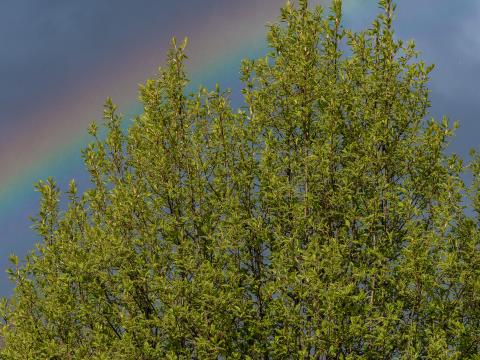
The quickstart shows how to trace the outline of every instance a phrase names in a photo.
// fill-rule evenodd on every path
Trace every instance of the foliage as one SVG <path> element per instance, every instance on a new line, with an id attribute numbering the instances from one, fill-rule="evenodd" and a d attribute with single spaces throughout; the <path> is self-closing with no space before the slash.
<path id="1" fill-rule="evenodd" d="M 11 275 L 16 284 L 15 296 L 3 305 L 5 347 L 1 352 L 3 359 L 347 359 L 479 358 L 480 342 L 479 253 L 480 159 L 476 154 L 467 166 L 456 156 L 445 152 L 452 130 L 446 119 L 438 122 L 428 118 L 429 103 L 428 75 L 432 68 L 418 59 L 414 44 L 395 40 L 392 24 L 395 7 L 390 0 L 379 0 L 381 11 L 370 28 L 356 33 L 342 27 L 342 1 L 334 0 L 325 16 L 321 7 L 310 9 L 306 0 L 283 6 L 279 23 L 270 26 L 267 40 L 271 50 L 263 59 L 243 61 L 241 70 L 245 108 L 233 111 L 227 91 L 203 89 L 186 96 L 185 44 L 172 43 L 165 67 L 139 90 L 144 111 L 125 132 L 113 101 L 107 100 L 104 112 L 106 135 L 103 139 L 94 123 L 88 130 L 95 140 L 82 152 L 93 186 L 80 196 L 71 181 L 66 210 L 60 211 L 60 191 L 52 179 L 37 184 L 42 199 L 34 227 L 43 240 L 21 265 L 15 257 Z M 464 171 L 473 171 L 473 184 L 467 188 L 462 179 Z"/>

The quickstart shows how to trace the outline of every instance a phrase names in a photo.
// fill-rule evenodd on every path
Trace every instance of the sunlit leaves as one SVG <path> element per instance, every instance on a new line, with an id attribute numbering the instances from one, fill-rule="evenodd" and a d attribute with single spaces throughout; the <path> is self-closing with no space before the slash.
<path id="1" fill-rule="evenodd" d="M 143 110 L 126 132 L 112 99 L 104 107 L 104 136 L 94 123 L 88 129 L 94 140 L 82 153 L 93 186 L 81 195 L 72 180 L 64 208 L 60 191 L 52 179 L 36 184 L 42 198 L 34 227 L 44 241 L 23 263 L 13 256 L 10 274 L 17 287 L 13 298 L 0 304 L 6 347 L 1 351 L 4 359 L 283 359 L 472 358 L 478 354 L 480 341 L 479 221 L 480 156 L 465 166 L 459 156 L 445 154 L 453 130 L 447 119 L 429 120 L 428 76 L 433 67 L 418 61 L 414 43 L 397 40 L 393 33 L 395 5 L 389 0 L 379 0 L 380 13 L 367 30 L 356 33 L 342 26 L 342 2 L 334 0 L 328 10 L 309 8 L 307 1 L 289 2 L 281 11 L 279 24 L 270 25 L 267 39 L 271 50 L 264 58 L 243 61 L 241 69 L 245 107 L 233 112 L 227 91 L 200 89 L 191 95 L 184 92 L 188 82 L 184 67 L 186 42 L 172 41 L 165 66 L 139 89 Z M 461 179 L 467 167 L 473 174 L 472 186 L 467 188 Z"/>

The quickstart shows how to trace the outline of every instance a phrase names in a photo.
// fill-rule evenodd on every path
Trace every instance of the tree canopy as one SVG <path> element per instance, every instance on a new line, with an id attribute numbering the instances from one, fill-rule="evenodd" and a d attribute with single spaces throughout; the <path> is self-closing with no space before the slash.
<path id="1" fill-rule="evenodd" d="M 419 59 L 414 43 L 396 39 L 392 24 L 395 8 L 391 0 L 379 0 L 380 13 L 366 30 L 354 32 L 344 27 L 341 1 L 333 0 L 329 9 L 311 8 L 306 0 L 284 5 L 278 23 L 268 26 L 269 51 L 264 58 L 243 61 L 241 66 L 244 106 L 234 111 L 227 91 L 202 89 L 187 94 L 188 79 L 184 69 L 186 41 L 178 45 L 174 40 L 158 76 L 139 88 L 143 111 L 126 130 L 112 100 L 107 100 L 104 110 L 105 136 L 93 123 L 88 130 L 94 139 L 82 153 L 92 185 L 80 195 L 73 179 L 63 202 L 60 190 L 52 179 L 37 184 L 42 200 L 33 226 L 43 241 L 22 263 L 13 255 L 10 274 L 17 287 L 12 298 L 3 302 L 3 359 L 444 359 L 480 359 L 480 227 L 480 158 L 474 153 L 468 163 L 446 151 L 453 129 L 447 120 L 430 119 L 428 77 L 432 68 Z M 471 184 L 465 184 L 465 173 L 473 174 Z"/>

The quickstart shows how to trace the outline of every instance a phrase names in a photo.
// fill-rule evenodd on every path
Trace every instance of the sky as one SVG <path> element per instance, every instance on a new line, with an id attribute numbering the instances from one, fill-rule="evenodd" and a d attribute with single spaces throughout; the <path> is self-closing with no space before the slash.
<path id="1" fill-rule="evenodd" d="M 39 180 L 51 176 L 66 190 L 69 179 L 73 178 L 83 187 L 89 185 L 79 152 L 89 141 L 86 131 L 88 124 L 101 118 L 103 101 L 110 96 L 128 118 L 139 112 L 137 97 L 138 84 L 155 75 L 164 58 L 171 37 L 189 38 L 187 69 L 193 90 L 201 84 L 212 88 L 217 82 L 223 88 L 232 88 L 234 102 L 240 105 L 239 67 L 241 59 L 259 57 L 267 50 L 265 41 L 266 23 L 276 20 L 284 0 L 114 0 L 1 0 L 0 5 L 0 296 L 10 295 L 12 288 L 5 271 L 9 265 L 8 256 L 14 252 L 22 259 L 39 240 L 31 229 L 29 217 L 37 214 L 39 198 L 32 185 Z M 480 77 L 480 0 L 398 0 L 395 28 L 398 39 L 414 39 L 426 62 L 436 64 L 430 83 L 432 102 L 431 115 L 438 119 L 444 115 L 461 123 L 450 149 L 467 158 L 470 148 L 479 146 L 480 123 L 477 117 L 480 101 L 480 93 L 477 89 Z M 360 29 L 369 24 L 377 12 L 376 0 L 344 0 L 345 23 L 354 29 Z M 322 0 L 312 0 L 311 3 L 329 3 Z"/>

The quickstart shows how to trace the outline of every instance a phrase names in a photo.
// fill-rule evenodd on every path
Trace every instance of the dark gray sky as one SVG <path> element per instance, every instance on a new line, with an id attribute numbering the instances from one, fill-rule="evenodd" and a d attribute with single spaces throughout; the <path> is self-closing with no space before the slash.
<path id="1" fill-rule="evenodd" d="M 81 93 L 76 89 L 89 79 L 118 64 L 127 63 L 134 53 L 145 53 L 145 47 L 155 47 L 177 33 L 181 29 L 193 37 L 205 27 L 211 28 L 219 46 L 232 53 L 229 63 L 239 64 L 240 59 L 253 54 L 247 50 L 234 51 L 236 45 L 228 43 L 233 37 L 229 24 L 238 21 L 252 26 L 274 19 L 284 0 L 114 0 L 2 0 L 0 6 L 0 295 L 9 293 L 10 288 L 3 273 L 9 253 L 16 252 L 22 257 L 33 245 L 35 238 L 29 227 L 28 215 L 33 215 L 37 208 L 37 196 L 32 190 L 32 179 L 44 178 L 47 173 L 65 182 L 72 177 L 82 178 L 83 171 L 79 159 L 80 146 L 61 163 L 44 160 L 41 170 L 30 169 L 28 180 L 13 187 L 2 182 L 9 162 L 23 161 L 15 149 L 25 130 L 34 133 L 40 130 L 45 119 L 36 115 L 54 107 L 72 93 L 79 97 L 68 100 L 76 106 L 94 108 L 101 112 L 101 104 L 106 95 L 117 92 L 115 81 L 107 82 L 102 91 L 88 89 Z M 437 64 L 431 78 L 432 100 L 431 114 L 438 119 L 444 115 L 460 121 L 460 127 L 450 149 L 466 157 L 470 148 L 478 146 L 480 94 L 476 87 L 480 79 L 480 0 L 399 0 L 395 25 L 397 36 L 403 39 L 414 39 L 426 62 Z M 377 11 L 376 0 L 345 0 L 346 22 L 357 29 L 370 23 Z M 138 58 L 135 67 L 145 66 L 145 74 L 153 74 L 163 58 Z M 229 79 L 219 75 L 221 81 L 238 90 L 236 64 Z M 35 153 L 38 149 L 26 142 L 21 154 Z M 52 142 L 58 136 L 68 139 L 73 136 L 66 131 L 52 136 Z"/>

